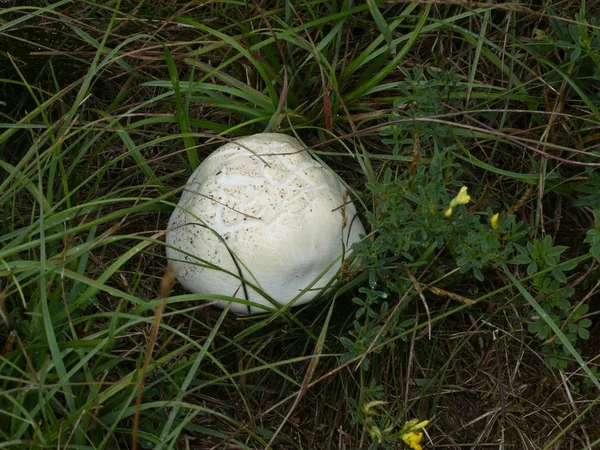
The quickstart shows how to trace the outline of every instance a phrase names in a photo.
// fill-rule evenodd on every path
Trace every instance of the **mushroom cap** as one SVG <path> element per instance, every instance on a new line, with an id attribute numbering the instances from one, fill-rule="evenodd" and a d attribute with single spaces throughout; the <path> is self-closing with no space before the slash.
<path id="1" fill-rule="evenodd" d="M 282 306 L 291 302 L 323 273 L 322 277 L 293 304 L 298 305 L 310 301 L 332 281 L 351 246 L 365 232 L 354 205 L 350 200 L 342 183 L 325 167 L 311 156 L 296 139 L 283 134 L 263 133 L 237 139 L 222 146 L 207 157 L 190 177 L 182 196 L 168 223 L 166 254 L 182 286 L 193 293 L 227 295 L 264 305 L 265 309 L 232 302 L 231 309 L 238 314 L 251 314 L 276 309 L 275 305 L 249 285 L 257 286 Z M 225 307 L 228 302 L 218 301 L 219 306 Z"/>

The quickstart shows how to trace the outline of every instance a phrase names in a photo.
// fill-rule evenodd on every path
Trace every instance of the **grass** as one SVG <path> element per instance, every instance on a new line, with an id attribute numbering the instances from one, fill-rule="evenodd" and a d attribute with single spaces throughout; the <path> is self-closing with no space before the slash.
<path id="1" fill-rule="evenodd" d="M 402 448 L 398 432 L 412 418 L 429 419 L 423 448 L 595 449 L 600 443 L 598 290 L 600 283 L 597 255 L 584 240 L 599 207 L 600 29 L 598 1 L 520 2 L 353 2 L 349 0 L 176 2 L 35 0 L 27 3 L 9 1 L 0 12 L 0 376 L 0 448 L 116 449 L 121 448 L 224 448 L 325 449 Z M 295 135 L 349 184 L 369 234 L 358 253 L 374 256 L 371 266 L 342 274 L 334 295 L 278 314 L 239 318 L 210 306 L 215 297 L 190 294 L 171 284 L 164 255 L 165 225 L 187 178 L 208 153 L 234 137 L 270 130 Z M 425 223 L 434 231 L 400 255 L 378 247 L 389 219 L 408 225 L 426 217 L 419 208 L 447 204 L 464 184 L 473 199 L 451 219 Z M 472 245 L 492 245 L 496 236 L 510 255 L 479 267 L 483 253 L 469 260 L 460 241 L 435 241 L 449 223 L 475 226 L 482 219 Z M 495 235 L 486 223 L 492 213 L 499 213 L 504 227 Z M 542 251 L 546 255 L 534 269 L 530 267 Z M 386 198 L 397 199 L 382 210 Z"/>

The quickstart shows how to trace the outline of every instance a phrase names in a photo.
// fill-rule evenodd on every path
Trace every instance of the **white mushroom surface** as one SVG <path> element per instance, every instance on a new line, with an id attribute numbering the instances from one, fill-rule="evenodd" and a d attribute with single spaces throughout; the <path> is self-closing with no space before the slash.
<path id="1" fill-rule="evenodd" d="M 365 231 L 342 183 L 325 167 L 311 156 L 296 139 L 283 134 L 263 133 L 238 139 L 222 146 L 207 157 L 191 176 L 168 225 L 166 255 L 184 288 L 194 293 L 225 295 L 254 302 L 266 308 L 231 302 L 231 309 L 238 314 L 252 314 L 278 308 L 249 285 L 257 286 L 280 305 L 286 305 L 294 299 L 325 271 L 323 276 L 293 304 L 298 305 L 310 301 L 331 282 L 351 247 Z M 228 302 L 219 300 L 219 306 L 225 307 Z"/>

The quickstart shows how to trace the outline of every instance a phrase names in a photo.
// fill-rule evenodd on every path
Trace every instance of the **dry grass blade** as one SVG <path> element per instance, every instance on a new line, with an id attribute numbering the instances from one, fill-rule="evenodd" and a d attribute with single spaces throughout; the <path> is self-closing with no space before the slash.
<path id="1" fill-rule="evenodd" d="M 159 292 L 160 301 L 155 309 L 153 321 L 151 326 L 144 353 L 145 354 L 143 363 L 137 382 L 137 391 L 135 413 L 133 418 L 132 435 L 131 445 L 133 450 L 138 449 L 138 436 L 140 423 L 141 407 L 143 399 L 144 385 L 147 371 L 151 360 L 152 360 L 154 348 L 156 344 L 158 333 L 166 305 L 166 302 L 169 295 L 169 291 L 175 281 L 176 274 L 169 264 L 160 281 Z"/>

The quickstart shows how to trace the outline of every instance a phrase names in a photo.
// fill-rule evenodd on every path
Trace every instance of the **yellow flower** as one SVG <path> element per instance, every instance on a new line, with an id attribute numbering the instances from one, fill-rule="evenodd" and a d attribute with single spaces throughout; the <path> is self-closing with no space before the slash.
<path id="1" fill-rule="evenodd" d="M 450 206 L 452 208 L 457 206 L 461 204 L 467 204 L 471 199 L 471 198 L 467 193 L 468 188 L 466 186 L 462 186 L 460 190 L 456 197 L 451 201 Z"/>
<path id="2" fill-rule="evenodd" d="M 416 450 L 422 450 L 422 446 L 420 444 L 423 436 L 423 432 L 415 432 L 411 431 L 402 435 L 402 439 L 411 449 Z"/>
<path id="3" fill-rule="evenodd" d="M 419 431 L 429 424 L 428 420 L 421 421 L 420 423 L 418 419 L 412 419 L 404 426 L 402 432 L 401 437 L 405 444 L 414 450 L 422 450 L 420 443 L 423 437 L 423 433 Z"/>
<path id="4" fill-rule="evenodd" d="M 500 217 L 499 213 L 497 213 L 493 215 L 490 220 L 490 224 L 493 230 L 497 231 L 498 230 L 500 225 L 499 221 L 499 217 Z"/>
<path id="5" fill-rule="evenodd" d="M 467 204 L 471 199 L 467 192 L 468 188 L 466 186 L 462 186 L 455 198 L 451 200 L 449 208 L 445 210 L 444 215 L 449 218 L 452 214 L 455 207 L 462 204 Z"/>

